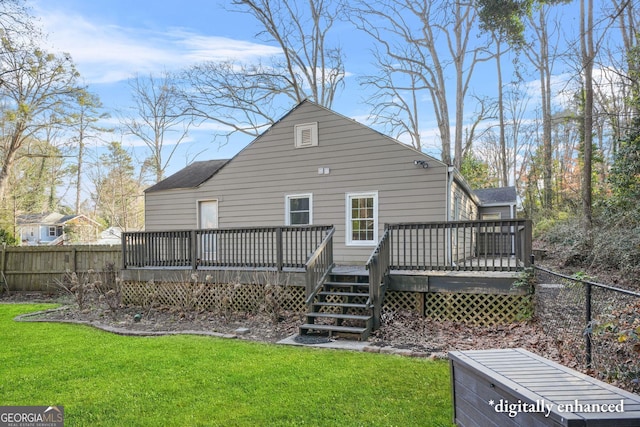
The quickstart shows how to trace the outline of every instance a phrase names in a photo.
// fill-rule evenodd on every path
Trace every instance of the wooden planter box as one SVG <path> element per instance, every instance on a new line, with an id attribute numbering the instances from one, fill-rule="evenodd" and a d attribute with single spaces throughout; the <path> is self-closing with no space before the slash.
<path id="1" fill-rule="evenodd" d="M 640 426 L 640 396 L 620 389 L 529 352 L 523 349 L 503 349 L 456 352 L 449 353 L 452 381 L 454 409 L 454 422 L 461 427 L 514 426 Z"/>

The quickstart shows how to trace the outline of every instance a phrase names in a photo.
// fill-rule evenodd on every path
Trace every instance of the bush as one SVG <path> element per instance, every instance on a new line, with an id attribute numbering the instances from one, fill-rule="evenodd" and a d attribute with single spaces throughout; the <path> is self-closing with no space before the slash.
<path id="1" fill-rule="evenodd" d="M 533 232 L 533 237 L 553 244 L 573 244 L 576 239 L 576 219 L 565 212 L 558 212 L 555 216 L 540 218 L 535 221 Z"/>
<path id="2" fill-rule="evenodd" d="M 601 226 L 594 229 L 593 236 L 593 248 L 590 252 L 587 260 L 590 264 L 618 270 L 625 274 L 633 274 L 640 271 L 640 226 L 633 226 L 630 224 L 627 226 Z"/>
<path id="3" fill-rule="evenodd" d="M 5 244 L 9 246 L 16 246 L 19 244 L 19 240 L 9 232 L 3 229 L 0 229 L 0 244 Z"/>
<path id="4" fill-rule="evenodd" d="M 636 274 L 640 271 L 640 225 L 626 220 L 626 216 L 613 217 L 604 213 L 594 220 L 594 224 L 590 236 L 586 236 L 580 222 L 580 218 L 562 215 L 557 218 L 540 221 L 536 226 L 536 238 L 551 245 L 559 245 L 563 247 L 562 253 L 564 265 L 582 268 L 595 268 L 609 270 L 619 270 L 623 275 Z"/>

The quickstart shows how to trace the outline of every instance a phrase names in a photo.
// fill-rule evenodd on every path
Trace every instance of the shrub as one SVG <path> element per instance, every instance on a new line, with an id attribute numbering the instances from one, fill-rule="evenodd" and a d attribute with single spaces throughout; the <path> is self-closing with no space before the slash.
<path id="1" fill-rule="evenodd" d="M 12 234 L 4 229 L 0 229 L 0 244 L 5 244 L 9 246 L 16 246 L 19 244 L 19 240 Z"/>

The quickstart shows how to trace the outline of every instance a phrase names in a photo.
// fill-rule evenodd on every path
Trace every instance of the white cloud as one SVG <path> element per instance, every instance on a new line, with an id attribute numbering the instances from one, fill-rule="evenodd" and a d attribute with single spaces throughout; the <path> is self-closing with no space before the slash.
<path id="1" fill-rule="evenodd" d="M 52 50 L 69 53 L 72 57 L 83 77 L 90 83 L 112 83 L 125 80 L 137 73 L 144 73 L 178 69 L 200 61 L 232 59 L 247 60 L 264 56 L 272 56 L 279 52 L 277 48 L 252 42 L 199 34 L 187 30 L 174 28 L 164 32 L 153 31 L 146 29 L 125 27 L 92 22 L 80 15 L 54 10 L 46 11 L 37 11 Z"/>

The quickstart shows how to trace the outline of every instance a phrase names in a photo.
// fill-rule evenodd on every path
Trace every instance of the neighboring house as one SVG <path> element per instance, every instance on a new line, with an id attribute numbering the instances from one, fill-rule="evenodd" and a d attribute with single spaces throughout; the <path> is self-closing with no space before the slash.
<path id="1" fill-rule="evenodd" d="M 303 101 L 230 160 L 214 160 L 194 163 L 145 191 L 145 231 L 154 231 L 310 224 L 335 226 L 333 258 L 337 264 L 363 264 L 368 259 L 383 233 L 385 223 L 437 222 L 479 219 L 481 200 L 471 189 L 456 169 L 355 121 L 309 101 Z"/>
<path id="2" fill-rule="evenodd" d="M 64 244 L 65 240 L 69 237 L 66 233 L 71 230 L 74 240 L 89 241 L 95 241 L 100 225 L 96 222 L 83 215 L 65 215 L 58 213 L 40 213 L 38 214 L 24 214 L 17 217 L 18 234 L 23 245 L 47 245 Z"/>
<path id="3" fill-rule="evenodd" d="M 117 245 L 121 244 L 123 230 L 119 227 L 112 226 L 101 232 L 97 241 L 96 240 L 96 244 L 101 245 Z"/>

